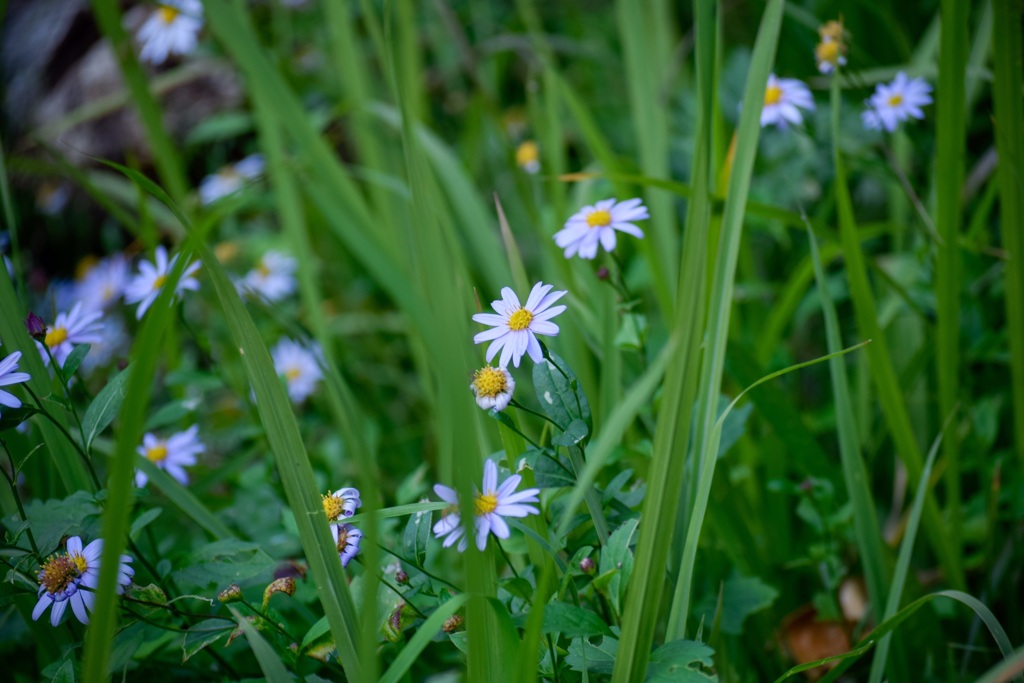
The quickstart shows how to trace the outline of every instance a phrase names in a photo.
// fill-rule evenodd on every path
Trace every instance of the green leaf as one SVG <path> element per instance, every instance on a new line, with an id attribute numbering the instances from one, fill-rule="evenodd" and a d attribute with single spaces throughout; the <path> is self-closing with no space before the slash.
<path id="1" fill-rule="evenodd" d="M 162 508 L 152 508 L 140 514 L 132 524 L 129 535 L 133 540 L 137 538 L 139 533 L 149 524 L 162 514 Z"/>
<path id="2" fill-rule="evenodd" d="M 720 624 L 721 631 L 730 635 L 741 635 L 743 622 L 747 617 L 772 605 L 778 596 L 778 590 L 766 584 L 758 577 L 747 577 L 735 575 L 725 581 L 722 593 Z M 695 607 L 693 616 L 700 622 L 710 623 L 714 620 L 718 606 L 718 596 L 716 590 L 714 594 L 709 594 Z"/>
<path id="3" fill-rule="evenodd" d="M 646 681 L 660 683 L 706 683 L 719 680 L 716 675 L 706 672 L 705 668 L 712 667 L 714 650 L 704 643 L 690 640 L 678 640 L 663 645 L 652 653 Z"/>
<path id="4" fill-rule="evenodd" d="M 13 409 L 4 407 L 0 416 L 0 432 L 16 428 L 19 425 L 29 419 L 33 415 L 40 411 L 30 406 L 24 405 L 20 408 Z"/>
<path id="5" fill-rule="evenodd" d="M 566 427 L 564 431 L 552 439 L 553 444 L 567 447 L 576 445 L 583 441 L 588 436 L 589 432 L 586 424 L 581 419 L 573 419 Z"/>
<path id="6" fill-rule="evenodd" d="M 468 601 L 469 596 L 465 594 L 459 594 L 448 600 L 438 607 L 420 627 L 402 650 L 397 655 L 391 665 L 380 679 L 380 683 L 396 683 L 404 678 L 409 669 L 420 655 L 425 647 L 441 630 L 442 624 Z"/>
<path id="7" fill-rule="evenodd" d="M 599 674 L 610 674 L 613 670 L 619 643 L 615 637 L 605 636 L 599 645 L 595 645 L 583 638 L 577 638 L 573 640 L 568 649 L 568 653 L 564 659 L 571 669 L 582 672 L 586 671 Z"/>
<path id="8" fill-rule="evenodd" d="M 82 425 L 85 436 L 85 447 L 86 451 L 90 450 L 93 440 L 109 426 L 118 413 L 126 395 L 126 385 L 130 375 L 131 367 L 127 367 L 110 380 L 91 402 L 82 419 Z"/>
<path id="9" fill-rule="evenodd" d="M 424 566 L 428 544 L 431 537 L 431 526 L 432 515 L 428 512 L 417 512 L 410 516 L 403 535 L 403 545 L 405 556 L 414 559 L 417 565 Z"/>
<path id="10" fill-rule="evenodd" d="M 213 538 L 222 540 L 234 538 L 235 534 L 203 504 L 201 500 L 186 487 L 181 484 L 164 470 L 146 458 L 136 456 L 135 460 L 137 467 L 143 471 L 148 477 L 147 487 L 150 485 L 160 491 L 183 512 L 208 532 Z"/>
<path id="11" fill-rule="evenodd" d="M 67 379 L 72 377 L 78 369 L 91 348 L 89 344 L 79 344 L 74 346 L 72 351 L 65 360 L 61 370 L 62 375 Z"/>
<path id="12" fill-rule="evenodd" d="M 25 506 L 25 512 L 40 551 L 45 555 L 55 551 L 63 537 L 76 535 L 83 536 L 86 544 L 97 536 L 96 531 L 100 510 L 92 494 L 83 491 L 79 491 L 62 500 L 32 501 Z"/>
<path id="13" fill-rule="evenodd" d="M 546 605 L 541 631 L 543 634 L 558 633 L 570 638 L 585 637 L 597 635 L 612 635 L 608 625 L 595 613 L 577 606 L 560 602 L 553 602 Z"/>
<path id="14" fill-rule="evenodd" d="M 562 429 L 567 429 L 572 420 L 577 419 L 581 420 L 589 426 L 591 422 L 591 415 L 588 401 L 578 383 L 576 376 L 564 361 L 552 352 L 548 351 L 548 357 L 533 366 L 533 379 L 537 397 L 544 412 Z"/>
<path id="15" fill-rule="evenodd" d="M 300 649 L 303 650 L 318 639 L 324 634 L 329 632 L 330 628 L 329 623 L 326 616 L 320 618 L 307 632 L 304 637 Z"/>
<path id="16" fill-rule="evenodd" d="M 182 663 L 186 662 L 193 656 L 208 646 L 228 636 L 237 626 L 235 622 L 225 619 L 207 619 L 189 627 L 184 637 L 182 645 Z"/>
<path id="17" fill-rule="evenodd" d="M 145 586 L 138 586 L 133 584 L 130 588 L 130 594 L 132 598 L 157 605 L 167 605 L 167 597 L 164 591 L 158 586 L 152 583 Z"/>
<path id="18" fill-rule="evenodd" d="M 243 585 L 260 577 L 269 579 L 275 565 L 274 560 L 262 550 L 259 544 L 235 539 L 226 539 L 203 545 L 193 554 L 192 563 L 188 566 L 173 573 L 175 581 L 201 588 L 223 588 L 233 583 Z"/>
<path id="19" fill-rule="evenodd" d="M 54 674 L 51 680 L 51 683 L 74 683 L 75 679 L 74 666 L 73 660 L 69 659 L 65 659 Z"/>
<path id="20" fill-rule="evenodd" d="M 630 519 L 625 522 L 614 532 L 610 536 L 607 544 L 601 552 L 599 570 L 603 574 L 617 570 L 610 580 L 608 586 L 608 590 L 615 613 L 621 613 L 621 605 L 625 598 L 626 591 L 633 568 L 634 559 L 631 547 L 639 523 L 639 519 Z"/>
<path id="21" fill-rule="evenodd" d="M 235 617 L 238 625 L 242 630 L 265 676 L 268 681 L 293 681 L 296 677 L 288 671 L 278 654 L 250 622 L 248 619 L 243 618 L 235 608 L 229 605 L 229 609 Z"/>

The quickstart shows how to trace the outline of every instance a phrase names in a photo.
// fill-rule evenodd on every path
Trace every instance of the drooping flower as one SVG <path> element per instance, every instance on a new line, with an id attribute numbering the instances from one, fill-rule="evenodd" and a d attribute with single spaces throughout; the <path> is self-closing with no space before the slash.
<path id="1" fill-rule="evenodd" d="M 360 548 L 360 543 L 363 537 L 363 533 L 353 525 L 345 523 L 346 524 L 331 524 L 331 532 L 336 544 L 342 566 L 347 568 L 348 564 L 358 555 Z"/>
<path id="2" fill-rule="evenodd" d="M 163 64 L 170 55 L 184 56 L 192 52 L 196 47 L 199 33 L 203 26 L 203 8 L 200 0 L 162 0 L 158 6 L 142 25 L 135 37 L 141 44 L 140 59 L 155 65 Z"/>
<path id="3" fill-rule="evenodd" d="M 775 125 L 781 128 L 785 128 L 790 124 L 799 125 L 804 121 L 800 109 L 811 111 L 815 109 L 813 98 L 809 89 L 804 83 L 796 79 L 779 78 L 774 74 L 770 74 L 767 83 L 763 107 L 760 120 L 761 126 Z"/>
<path id="4" fill-rule="evenodd" d="M 481 369 L 474 372 L 473 380 L 470 387 L 476 398 L 476 404 L 485 410 L 493 409 L 497 412 L 504 410 L 508 405 L 512 398 L 515 387 L 515 383 L 510 373 L 503 367 L 496 368 L 488 365 Z"/>
<path id="5" fill-rule="evenodd" d="M 901 70 L 890 84 L 881 83 L 876 86 L 876 90 L 866 103 L 868 108 L 861 114 L 864 128 L 871 130 L 885 130 L 893 133 L 901 122 L 912 118 L 921 120 L 925 117 L 922 108 L 933 101 L 930 95 L 932 88 L 925 80 L 917 78 L 911 79 Z"/>
<path id="6" fill-rule="evenodd" d="M 515 492 L 523 477 L 517 474 L 510 475 L 499 487 L 498 482 L 498 469 L 494 461 L 488 459 L 485 463 L 482 490 L 477 492 L 474 499 L 474 524 L 477 548 L 481 551 L 485 549 L 488 535 L 492 533 L 499 539 L 509 538 L 510 530 L 504 518 L 509 517 L 521 518 L 533 514 L 539 514 L 539 509 L 526 503 L 539 503 L 539 489 L 534 488 Z M 439 497 L 452 506 L 433 527 L 433 532 L 437 538 L 444 538 L 443 547 L 449 547 L 458 541 L 458 551 L 463 552 L 468 545 L 464 527 L 461 523 L 458 496 L 455 490 L 437 483 L 433 489 Z"/>
<path id="7" fill-rule="evenodd" d="M 137 453 L 168 473 L 183 486 L 188 484 L 188 476 L 184 467 L 197 464 L 196 455 L 205 452 L 206 446 L 198 439 L 198 425 L 194 425 L 185 431 L 177 433 L 164 440 L 151 433 L 144 434 L 142 445 L 137 448 Z M 142 470 L 136 470 L 135 485 L 141 488 L 148 482 L 148 477 Z"/>
<path id="8" fill-rule="evenodd" d="M 91 267 L 77 284 L 77 291 L 78 297 L 87 311 L 102 311 L 122 297 L 129 278 L 129 266 L 126 258 L 120 254 L 116 254 L 100 261 Z"/>
<path id="9" fill-rule="evenodd" d="M 208 205 L 223 197 L 230 195 L 241 189 L 247 181 L 255 179 L 264 172 L 265 164 L 263 155 L 257 153 L 248 156 L 234 164 L 228 164 L 215 173 L 207 176 L 201 181 L 199 189 L 202 205 Z"/>
<path id="10" fill-rule="evenodd" d="M 570 258 L 578 253 L 581 258 L 592 259 L 597 256 L 599 242 L 608 253 L 615 249 L 617 230 L 642 239 L 645 233 L 632 222 L 649 218 L 648 210 L 639 197 L 618 203 L 614 199 L 601 200 L 592 206 L 586 206 L 568 219 L 563 229 L 553 236 L 558 247 L 565 249 L 564 256 Z"/>
<path id="11" fill-rule="evenodd" d="M 135 316 L 140 319 L 160 294 L 169 273 L 173 268 L 178 257 L 177 253 L 169 262 L 166 248 L 159 244 L 155 250 L 155 264 L 145 260 L 140 261 L 139 271 L 126 286 L 124 297 L 127 304 L 140 303 Z M 186 290 L 194 291 L 199 289 L 199 282 L 193 276 L 202 264 L 197 261 L 187 265 L 175 289 L 175 295 L 179 295 Z"/>
<path id="12" fill-rule="evenodd" d="M 21 357 L 21 351 L 16 351 L 4 358 L 0 363 L 0 387 L 8 386 L 29 381 L 31 377 L 28 373 L 22 372 L 17 372 L 18 364 Z M 0 405 L 10 408 L 16 409 L 21 407 L 22 403 L 16 396 L 4 390 L 0 389 Z"/>
<path id="13" fill-rule="evenodd" d="M 826 23 L 818 29 L 821 42 L 815 46 L 815 58 L 820 73 L 825 74 L 832 73 L 837 67 L 846 65 L 847 44 L 849 40 L 849 35 L 841 22 L 832 20 Z"/>
<path id="14" fill-rule="evenodd" d="M 269 302 L 274 302 L 282 299 L 292 294 L 296 289 L 297 285 L 295 275 L 297 264 L 296 259 L 286 254 L 276 251 L 268 251 L 260 259 L 255 267 L 245 275 L 241 283 L 243 289 L 254 292 Z"/>
<path id="15" fill-rule="evenodd" d="M 323 375 L 318 359 L 318 350 L 311 350 L 299 343 L 290 339 L 282 339 L 276 344 L 271 353 L 276 372 L 285 379 L 289 396 L 294 403 L 298 404 L 303 402 L 316 388 Z"/>
<path id="16" fill-rule="evenodd" d="M 507 287 L 501 288 L 502 298 L 491 303 L 497 314 L 481 313 L 473 315 L 472 320 L 494 328 L 474 335 L 474 344 L 491 341 L 486 353 L 486 359 L 489 363 L 501 349 L 499 367 L 506 368 L 510 360 L 518 368 L 522 356 L 527 352 L 536 363 L 543 359 L 543 354 L 535 335 L 556 336 L 560 328 L 549 320 L 564 311 L 566 306 L 551 306 L 568 292 L 552 291 L 553 286 L 538 282 L 533 287 L 525 305 L 521 305 L 514 291 Z"/>
<path id="17" fill-rule="evenodd" d="M 338 490 L 331 494 L 322 496 L 322 501 L 325 514 L 330 522 L 335 522 L 343 518 L 352 517 L 361 505 L 360 493 L 357 489 L 349 487 Z"/>
<path id="18" fill-rule="evenodd" d="M 68 312 L 58 314 L 53 324 L 48 329 L 43 342 L 36 342 L 45 365 L 49 365 L 51 354 L 61 368 L 77 344 L 93 344 L 101 341 L 100 332 L 104 326 L 100 320 L 102 313 L 98 311 L 89 312 L 84 310 L 80 301 Z"/>
<path id="19" fill-rule="evenodd" d="M 536 142 L 532 140 L 526 140 L 518 146 L 515 153 L 516 164 L 527 173 L 532 175 L 538 173 L 540 169 L 539 148 Z"/>
<path id="20" fill-rule="evenodd" d="M 39 599 L 32 613 L 33 620 L 37 620 L 52 605 L 50 621 L 54 628 L 58 625 L 69 604 L 78 620 L 84 624 L 89 624 L 89 614 L 94 606 L 104 540 L 96 539 L 83 548 L 81 538 L 75 535 L 67 540 L 65 551 L 50 556 L 42 566 L 37 576 L 40 585 L 38 592 Z M 121 595 L 134 576 L 134 570 L 129 564 L 133 559 L 127 555 L 121 555 L 117 580 L 117 594 Z"/>

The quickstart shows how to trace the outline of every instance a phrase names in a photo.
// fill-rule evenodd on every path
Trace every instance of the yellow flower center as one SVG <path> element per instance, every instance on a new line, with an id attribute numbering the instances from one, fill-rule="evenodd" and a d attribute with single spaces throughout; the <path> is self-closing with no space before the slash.
<path id="1" fill-rule="evenodd" d="M 154 281 L 152 287 L 153 290 L 159 290 L 163 286 L 166 281 L 167 277 L 166 275 L 159 275 Z"/>
<path id="2" fill-rule="evenodd" d="M 256 268 L 255 268 L 260 275 L 265 278 L 271 276 L 271 271 L 262 259 L 257 263 Z"/>
<path id="3" fill-rule="evenodd" d="M 70 555 L 66 553 L 61 553 L 53 556 L 44 563 L 38 579 L 40 583 L 48 593 L 53 594 L 64 591 L 67 587 L 87 569 L 87 563 L 84 557 L 79 554 Z"/>
<path id="4" fill-rule="evenodd" d="M 890 96 L 888 100 L 888 105 L 892 107 L 898 106 L 902 103 L 903 99 L 902 94 L 897 93 Z"/>
<path id="5" fill-rule="evenodd" d="M 525 166 L 539 160 L 539 149 L 537 144 L 531 139 L 520 144 L 517 149 L 515 154 L 516 162 L 519 166 Z"/>
<path id="6" fill-rule="evenodd" d="M 342 525 L 338 530 L 338 536 L 336 548 L 337 548 L 338 552 L 343 552 L 347 546 L 347 539 L 349 534 L 347 529 Z"/>
<path id="7" fill-rule="evenodd" d="M 521 331 L 527 329 L 532 321 L 533 317 L 533 313 L 525 308 L 520 308 L 509 317 L 508 324 L 509 329 L 513 331 Z"/>
<path id="8" fill-rule="evenodd" d="M 765 98 L 764 105 L 773 105 L 777 104 L 781 101 L 783 94 L 782 89 L 776 85 L 772 85 L 767 87 L 765 94 Z"/>
<path id="9" fill-rule="evenodd" d="M 158 15 L 163 23 L 170 24 L 175 21 L 181 10 L 165 5 L 161 5 L 158 10 Z"/>
<path id="10" fill-rule="evenodd" d="M 590 228 L 599 227 L 606 227 L 610 225 L 612 220 L 610 212 L 606 210 L 597 210 L 590 213 L 586 220 Z"/>
<path id="11" fill-rule="evenodd" d="M 830 20 L 818 29 L 820 35 L 823 41 L 832 41 L 837 42 L 841 41 L 844 36 L 845 31 L 842 23 L 834 20 Z"/>
<path id="12" fill-rule="evenodd" d="M 507 381 L 505 373 L 497 368 L 488 366 L 474 372 L 473 386 L 478 396 L 492 398 L 497 396 L 507 390 Z"/>
<path id="13" fill-rule="evenodd" d="M 45 337 L 45 343 L 48 347 L 53 348 L 66 341 L 68 337 L 68 331 L 63 327 L 58 327 L 48 331 Z"/>
<path id="14" fill-rule="evenodd" d="M 492 512 L 497 508 L 498 504 L 496 493 L 491 493 L 489 494 L 477 494 L 477 495 L 474 501 L 475 513 L 478 516 L 484 515 Z"/>
<path id="15" fill-rule="evenodd" d="M 332 495 L 323 495 L 322 500 L 323 508 L 326 515 L 329 520 L 335 520 L 342 514 L 343 508 L 343 500 Z"/>
<path id="16" fill-rule="evenodd" d="M 819 62 L 825 62 L 835 64 L 839 61 L 840 43 L 832 41 L 819 43 L 816 47 L 814 51 Z"/>
<path id="17" fill-rule="evenodd" d="M 159 445 L 147 449 L 146 454 L 147 459 L 154 463 L 159 463 L 166 459 L 168 455 L 168 450 L 164 444 L 157 444 Z"/>
<path id="18" fill-rule="evenodd" d="M 300 369 L 294 366 L 288 368 L 285 373 L 285 377 L 288 382 L 291 382 L 299 378 L 302 373 Z"/>

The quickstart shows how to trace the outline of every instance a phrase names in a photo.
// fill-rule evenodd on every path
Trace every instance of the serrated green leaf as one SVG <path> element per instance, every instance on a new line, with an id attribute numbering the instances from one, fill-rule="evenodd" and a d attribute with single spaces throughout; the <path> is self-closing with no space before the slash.
<path id="1" fill-rule="evenodd" d="M 719 680 L 715 674 L 707 672 L 704 668 L 713 666 L 713 658 L 714 650 L 706 644 L 690 640 L 680 640 L 667 643 L 655 650 L 651 655 L 647 679 L 648 683 L 706 683 Z"/>
<path id="2" fill-rule="evenodd" d="M 565 657 L 565 661 L 573 670 L 582 672 L 586 671 L 599 674 L 610 674 L 613 670 L 618 648 L 618 640 L 610 636 L 605 636 L 599 645 L 595 645 L 583 638 L 577 638 L 573 640 L 568 649 L 568 653 Z"/>
<path id="3" fill-rule="evenodd" d="M 545 609 L 541 632 L 545 634 L 556 633 L 572 638 L 612 634 L 607 624 L 597 614 L 577 606 L 560 602 L 552 602 L 545 606 Z"/>
<path id="4" fill-rule="evenodd" d="M 271 576 L 275 565 L 274 561 L 258 544 L 234 539 L 213 542 L 202 546 L 194 554 L 190 565 L 174 572 L 174 581 L 201 588 L 222 588 L 234 583 L 241 585 L 258 578 L 267 579 Z"/>
<path id="5" fill-rule="evenodd" d="M 91 402 L 82 419 L 82 425 L 85 436 L 85 450 L 89 450 L 94 439 L 109 426 L 118 413 L 125 398 L 127 382 L 130 376 L 131 367 L 127 367 L 110 380 Z"/>

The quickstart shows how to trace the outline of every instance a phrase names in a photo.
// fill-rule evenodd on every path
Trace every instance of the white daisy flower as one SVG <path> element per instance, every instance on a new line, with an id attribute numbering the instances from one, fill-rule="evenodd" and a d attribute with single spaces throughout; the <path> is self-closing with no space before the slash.
<path id="1" fill-rule="evenodd" d="M 0 362 L 0 387 L 8 386 L 25 382 L 30 381 L 31 377 L 28 373 L 22 372 L 16 372 L 21 355 L 21 351 L 16 351 L 9 355 Z M 16 409 L 22 407 L 22 402 L 14 395 L 4 390 L 0 389 L 0 405 L 10 408 Z"/>
<path id="2" fill-rule="evenodd" d="M 148 459 L 158 467 L 163 469 L 182 485 L 188 485 L 188 476 L 184 469 L 185 466 L 196 465 L 196 455 L 205 452 L 206 447 L 198 438 L 198 425 L 194 425 L 185 431 L 176 433 L 164 441 L 151 433 L 144 434 L 142 445 L 136 450 L 139 455 Z M 140 488 L 145 486 L 148 481 L 148 476 L 140 470 L 136 470 L 135 485 Z"/>
<path id="3" fill-rule="evenodd" d="M 330 528 L 338 550 L 340 561 L 343 567 L 347 568 L 348 564 L 358 555 L 360 548 L 360 543 L 363 537 L 363 533 L 352 525 L 347 524 L 332 524 Z"/>
<path id="4" fill-rule="evenodd" d="M 168 275 L 178 258 L 177 253 L 169 262 L 166 247 L 158 245 L 155 251 L 155 264 L 142 259 L 139 265 L 139 273 L 132 278 L 125 288 L 124 299 L 127 304 L 140 303 L 135 316 L 140 319 L 159 295 Z M 197 261 L 187 266 L 178 282 L 175 292 L 178 296 L 185 290 L 195 291 L 199 289 L 199 283 L 193 276 L 201 266 L 201 262 Z"/>
<path id="5" fill-rule="evenodd" d="M 127 355 L 130 348 L 131 339 L 122 316 L 118 314 L 107 314 L 104 320 L 100 341 L 91 345 L 88 355 L 82 361 L 82 370 L 87 373 L 91 373 L 97 369 L 108 365 L 116 358 Z"/>
<path id="6" fill-rule="evenodd" d="M 65 361 L 73 350 L 75 345 L 100 343 L 101 339 L 100 332 L 104 326 L 100 320 L 102 313 L 98 311 L 86 312 L 79 301 L 69 312 L 58 314 L 53 325 L 49 327 L 43 342 L 36 342 L 45 365 L 49 365 L 51 354 L 61 368 Z"/>
<path id="7" fill-rule="evenodd" d="M 498 468 L 492 460 L 487 460 L 484 469 L 482 492 L 477 492 L 474 499 L 476 543 L 479 550 L 485 550 L 488 535 L 492 533 L 499 539 L 507 539 L 511 533 L 504 517 L 515 517 L 520 518 L 539 513 L 538 508 L 524 503 L 538 503 L 540 490 L 536 488 L 515 492 L 522 479 L 521 475 L 513 474 L 498 486 Z M 433 532 L 437 538 L 444 538 L 443 547 L 449 547 L 458 541 L 458 551 L 463 552 L 468 545 L 463 526 L 460 522 L 457 491 L 437 483 L 433 489 L 439 497 L 453 507 L 446 510 L 441 519 L 433 526 Z"/>
<path id="8" fill-rule="evenodd" d="M 649 218 L 648 210 L 638 197 L 619 203 L 614 199 L 601 200 L 592 206 L 586 206 L 568 219 L 563 229 L 554 235 L 554 240 L 559 247 L 565 249 L 564 256 L 570 258 L 578 253 L 581 258 L 592 259 L 597 256 L 599 242 L 608 253 L 614 250 L 616 243 L 616 229 L 642 239 L 645 233 L 632 222 Z"/>
<path id="9" fill-rule="evenodd" d="M 349 487 L 338 490 L 331 494 L 322 496 L 322 500 L 324 511 L 329 521 L 334 522 L 342 518 L 352 517 L 361 505 L 360 493 L 357 489 Z"/>
<path id="10" fill-rule="evenodd" d="M 514 291 L 507 287 L 501 289 L 502 299 L 493 301 L 491 305 L 497 314 L 482 313 L 473 315 L 474 321 L 494 328 L 474 335 L 474 344 L 492 341 L 486 352 L 486 359 L 489 363 L 498 351 L 502 351 L 498 367 L 505 368 L 511 360 L 516 368 L 525 352 L 536 362 L 540 362 L 544 357 L 536 335 L 556 336 L 560 328 L 549 320 L 564 311 L 567 306 L 561 305 L 552 307 L 553 303 L 565 295 L 566 291 L 549 291 L 554 287 L 539 282 L 534 285 L 525 306 L 521 305 Z"/>
<path id="11" fill-rule="evenodd" d="M 294 403 L 300 404 L 313 393 L 323 375 L 316 350 L 311 350 L 297 342 L 289 339 L 281 339 L 271 351 L 276 372 L 285 379 L 289 396 Z"/>
<path id="12" fill-rule="evenodd" d="M 39 599 L 32 613 L 33 620 L 37 620 L 52 605 L 50 623 L 56 628 L 70 603 L 74 615 L 83 624 L 89 624 L 89 613 L 94 607 L 104 540 L 96 539 L 83 548 L 81 538 L 75 535 L 67 540 L 66 550 L 50 556 L 42 566 L 37 576 L 40 586 L 38 590 Z M 133 561 L 129 555 L 121 555 L 117 583 L 117 594 L 122 594 L 134 575 L 134 569 L 128 564 Z"/>
<path id="13" fill-rule="evenodd" d="M 532 175 L 538 173 L 540 169 L 539 147 L 535 141 L 528 140 L 521 143 L 517 148 L 515 154 L 516 163 L 525 172 Z"/>
<path id="14" fill-rule="evenodd" d="M 129 265 L 127 260 L 122 254 L 116 254 L 100 261 L 86 272 L 77 285 L 77 294 L 85 309 L 91 311 L 98 311 L 103 310 L 123 296 L 124 290 L 129 278 Z"/>
<path id="15" fill-rule="evenodd" d="M 511 400 L 514 392 L 515 383 L 510 373 L 503 367 L 495 368 L 490 365 L 474 372 L 474 376 L 470 387 L 476 398 L 476 404 L 485 410 L 493 409 L 497 412 L 504 410 Z"/>
<path id="16" fill-rule="evenodd" d="M 254 269 L 248 272 L 240 283 L 243 289 L 256 293 L 269 302 L 274 302 L 282 299 L 290 295 L 296 290 L 297 284 L 294 273 L 297 267 L 297 260 L 289 255 L 276 251 L 269 251 L 261 257 Z"/>
<path id="17" fill-rule="evenodd" d="M 775 125 L 781 128 L 786 128 L 789 124 L 800 125 L 803 121 L 800 109 L 811 111 L 815 109 L 813 98 L 809 89 L 804 83 L 796 79 L 777 78 L 775 74 L 770 74 L 767 83 L 763 107 L 760 120 L 761 126 Z"/>
<path id="18" fill-rule="evenodd" d="M 140 59 L 155 65 L 161 65 L 171 55 L 185 56 L 196 48 L 199 33 L 203 26 L 203 8 L 200 0 L 163 0 L 156 9 L 142 25 L 136 35 L 136 39 L 141 43 Z"/>
<path id="19" fill-rule="evenodd" d="M 864 127 L 870 130 L 885 130 L 893 133 L 900 123 L 911 118 L 924 119 L 922 107 L 932 103 L 931 91 L 932 87 L 925 81 L 919 78 L 911 79 L 903 72 L 899 72 L 890 84 L 878 84 L 874 93 L 866 103 L 868 108 L 861 114 Z"/>
<path id="20" fill-rule="evenodd" d="M 208 205 L 221 198 L 237 192 L 244 186 L 246 181 L 255 179 L 264 172 L 265 164 L 263 155 L 257 153 L 248 156 L 236 163 L 225 166 L 215 173 L 207 176 L 200 182 L 199 191 L 202 205 Z"/>

